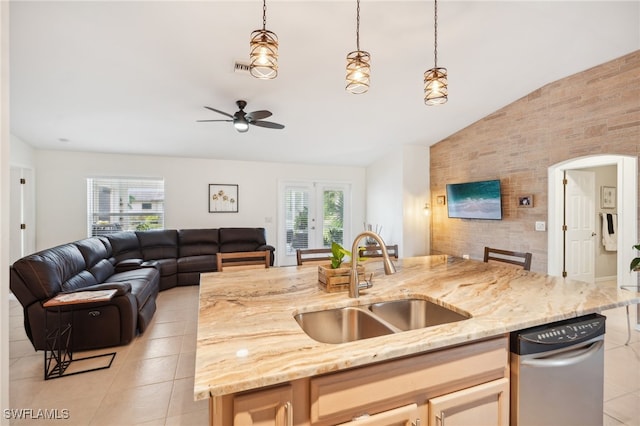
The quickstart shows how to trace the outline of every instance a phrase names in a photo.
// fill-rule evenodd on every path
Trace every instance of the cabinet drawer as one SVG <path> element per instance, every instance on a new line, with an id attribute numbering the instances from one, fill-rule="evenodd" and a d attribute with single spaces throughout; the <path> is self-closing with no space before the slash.
<path id="1" fill-rule="evenodd" d="M 370 416 L 356 418 L 351 421 L 337 425 L 340 426 L 416 426 L 420 424 L 420 418 L 417 404 L 409 404 L 409 405 L 386 411 Z"/>
<path id="2" fill-rule="evenodd" d="M 472 344 L 427 353 L 420 355 L 312 378 L 310 382 L 311 414 L 311 422 L 327 422 L 335 418 L 351 417 L 366 412 L 373 414 L 396 404 L 409 402 L 418 395 L 425 398 L 440 395 L 471 386 L 508 376 L 508 341 L 505 336 Z"/>

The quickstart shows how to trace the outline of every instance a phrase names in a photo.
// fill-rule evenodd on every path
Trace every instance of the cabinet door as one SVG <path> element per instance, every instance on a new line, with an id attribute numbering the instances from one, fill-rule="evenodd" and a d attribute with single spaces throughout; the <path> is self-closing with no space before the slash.
<path id="1" fill-rule="evenodd" d="M 429 426 L 508 426 L 509 417 L 509 381 L 505 378 L 486 383 L 458 391 L 435 398 L 429 400 Z"/>
<path id="2" fill-rule="evenodd" d="M 237 396 L 233 399 L 234 409 L 234 426 L 293 426 L 292 389 L 290 385 L 275 388 L 263 390 Z"/>
<path id="3" fill-rule="evenodd" d="M 376 414 L 370 416 L 368 415 L 355 418 L 351 421 L 341 424 L 340 426 L 348 425 L 359 426 L 420 426 L 418 406 L 414 403 L 401 407 Z"/>

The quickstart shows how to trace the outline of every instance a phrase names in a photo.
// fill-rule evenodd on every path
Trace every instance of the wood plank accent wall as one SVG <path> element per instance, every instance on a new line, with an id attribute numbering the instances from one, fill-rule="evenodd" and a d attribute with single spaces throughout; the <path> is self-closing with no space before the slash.
<path id="1" fill-rule="evenodd" d="M 548 221 L 548 166 L 574 158 L 596 154 L 640 155 L 640 50 L 544 86 L 432 146 L 430 152 L 430 179 L 433 214 L 431 245 L 431 253 L 467 254 L 476 259 L 482 259 L 484 245 L 506 249 L 533 253 L 532 271 L 547 272 L 547 232 L 535 232 L 534 227 L 535 221 Z M 445 194 L 445 184 L 492 179 L 501 180 L 503 199 L 503 221 L 448 219 L 446 206 L 438 205 L 436 197 Z M 534 194 L 534 208 L 517 208 L 518 194 Z"/>

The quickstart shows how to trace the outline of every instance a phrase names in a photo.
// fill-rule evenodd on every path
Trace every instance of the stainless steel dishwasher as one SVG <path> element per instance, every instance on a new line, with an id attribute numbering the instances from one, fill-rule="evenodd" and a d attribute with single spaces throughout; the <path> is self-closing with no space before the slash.
<path id="1" fill-rule="evenodd" d="M 584 316 L 531 328 L 512 333 L 510 337 L 511 356 L 511 426 L 583 426 L 594 425 L 603 426 L 603 398 L 605 317 L 598 314 Z"/>

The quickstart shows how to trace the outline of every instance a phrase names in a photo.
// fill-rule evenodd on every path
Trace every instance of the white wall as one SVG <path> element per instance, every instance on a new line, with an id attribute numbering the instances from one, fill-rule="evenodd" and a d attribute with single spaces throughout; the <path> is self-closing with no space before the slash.
<path id="1" fill-rule="evenodd" d="M 0 238 L 0 409 L 10 408 L 9 387 L 9 295 L 9 242 L 7 237 L 9 230 L 9 157 L 10 153 L 9 122 L 9 25 L 9 2 L 0 0 L 0 234 L 3 238 Z M 1 425 L 9 425 L 9 420 L 2 416 L 0 421 Z"/>
<path id="2" fill-rule="evenodd" d="M 399 253 L 401 257 L 407 257 L 428 254 L 430 237 L 429 230 L 430 217 L 426 217 L 423 212 L 424 205 L 429 199 L 429 148 L 421 146 L 407 145 L 383 156 L 373 164 L 367 167 L 367 222 L 374 225 L 379 225 L 383 227 L 381 235 L 387 244 L 399 244 Z"/>
<path id="3" fill-rule="evenodd" d="M 366 222 L 372 225 L 373 231 L 378 226 L 382 226 L 381 236 L 386 244 L 398 244 L 400 256 L 403 256 L 403 226 L 402 222 L 403 212 L 403 191 L 402 187 L 403 175 L 403 157 L 402 150 L 396 150 L 383 156 L 375 162 L 366 168 L 366 189 L 367 193 L 366 200 Z M 363 230 L 363 223 L 354 222 L 353 229 L 354 235 Z"/>
<path id="4" fill-rule="evenodd" d="M 605 209 L 601 208 L 601 188 L 604 186 L 613 187 L 617 187 L 617 166 L 611 165 L 609 166 L 596 167 L 581 169 L 587 171 L 591 171 L 595 173 L 596 196 L 595 203 L 596 216 L 595 221 L 596 227 L 595 232 L 597 235 L 595 237 L 595 279 L 606 280 L 614 279 L 617 275 L 617 252 L 605 251 L 602 242 L 602 225 L 600 213 L 618 213 L 617 208 L 611 209 Z"/>
<path id="5" fill-rule="evenodd" d="M 403 149 L 403 229 L 403 257 L 417 256 L 430 254 L 430 216 L 425 216 L 424 211 L 425 204 L 429 202 L 430 196 L 429 157 L 430 152 L 429 148 L 423 146 L 405 145 Z"/>
<path id="6" fill-rule="evenodd" d="M 10 165 L 24 168 L 33 169 L 35 168 L 35 150 L 31 146 L 15 135 L 10 135 Z"/>
<path id="7" fill-rule="evenodd" d="M 267 232 L 267 242 L 277 247 L 277 197 L 278 181 L 282 179 L 332 180 L 352 183 L 353 223 L 364 222 L 365 194 L 365 169 L 360 167 L 346 167 L 286 164 L 281 163 L 254 162 L 150 156 L 143 156 L 36 150 L 36 163 L 37 245 L 38 250 L 87 237 L 87 199 L 86 181 L 87 177 L 106 176 L 133 177 L 159 177 L 165 179 L 165 228 L 175 229 L 186 228 L 213 228 L 234 226 L 265 227 Z M 208 213 L 208 188 L 208 184 L 239 184 L 239 213 Z"/>

